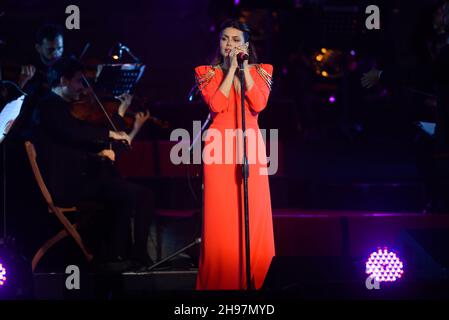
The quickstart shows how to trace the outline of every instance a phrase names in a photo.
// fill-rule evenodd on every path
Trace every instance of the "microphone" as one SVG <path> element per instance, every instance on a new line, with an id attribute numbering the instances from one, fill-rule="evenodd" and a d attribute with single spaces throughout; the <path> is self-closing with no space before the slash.
<path id="1" fill-rule="evenodd" d="M 249 59 L 249 55 L 245 53 L 241 52 L 237 55 L 237 59 L 239 63 L 243 63 L 244 60 L 248 60 Z"/>
<path id="2" fill-rule="evenodd" d="M 191 102 L 193 101 L 199 92 L 199 89 L 197 84 L 195 84 L 195 86 L 194 84 L 189 92 L 188 97 L 188 101 Z"/>

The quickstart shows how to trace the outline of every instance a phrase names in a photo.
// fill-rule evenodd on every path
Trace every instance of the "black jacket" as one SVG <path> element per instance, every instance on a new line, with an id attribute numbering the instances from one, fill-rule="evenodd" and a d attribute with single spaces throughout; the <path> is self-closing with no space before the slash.
<path id="1" fill-rule="evenodd" d="M 32 140 L 36 146 L 37 156 L 37 161 L 45 181 L 55 203 L 60 206 L 73 206 L 79 199 L 84 185 L 88 180 L 91 163 L 99 160 L 94 154 L 109 146 L 109 128 L 97 127 L 74 117 L 70 112 L 70 104 L 54 93 L 51 92 L 39 102 L 33 116 L 33 123 Z"/>

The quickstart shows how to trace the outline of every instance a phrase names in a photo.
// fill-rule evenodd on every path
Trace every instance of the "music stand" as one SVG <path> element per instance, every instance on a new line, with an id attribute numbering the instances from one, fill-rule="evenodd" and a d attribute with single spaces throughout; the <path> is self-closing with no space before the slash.
<path id="1" fill-rule="evenodd" d="M 124 93 L 132 93 L 134 90 L 136 85 L 142 76 L 145 69 L 145 65 L 136 63 L 138 64 L 100 64 L 97 68 L 97 74 L 95 80 L 95 89 L 101 92 L 105 92 L 110 93 L 114 96 L 118 96 Z"/>
<path id="2" fill-rule="evenodd" d="M 19 115 L 25 98 L 25 94 L 6 104 L 2 111 L 0 113 L 0 143 L 2 143 L 5 138 L 12 127 L 15 121 Z M 1 239 L 4 239 L 5 242 L 7 238 L 6 203 L 6 148 L 7 147 L 3 146 L 3 234 Z"/>

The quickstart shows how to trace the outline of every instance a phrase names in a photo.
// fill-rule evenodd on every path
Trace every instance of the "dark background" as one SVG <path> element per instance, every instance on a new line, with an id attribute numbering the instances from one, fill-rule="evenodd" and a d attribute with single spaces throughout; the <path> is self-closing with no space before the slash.
<path id="1" fill-rule="evenodd" d="M 226 17 L 240 17 L 253 28 L 252 40 L 256 46 L 260 61 L 274 65 L 274 85 L 268 108 L 260 115 L 261 128 L 278 128 L 284 153 L 281 165 L 284 174 L 315 183 L 417 183 L 421 181 L 416 168 L 417 136 L 420 132 L 416 125 L 417 120 L 433 120 L 434 110 L 425 104 L 426 96 L 415 91 L 433 94 L 433 84 L 428 78 L 415 75 L 417 83 L 388 86 L 381 85 L 368 90 L 360 86 L 361 75 L 375 65 L 380 69 L 398 66 L 407 72 L 428 63 L 426 44 L 431 29 L 430 14 L 434 2 L 428 1 L 253 1 L 184 1 L 178 0 L 156 1 L 13 1 L 5 0 L 0 6 L 4 14 L 0 19 L 0 37 L 4 42 L 0 50 L 3 65 L 20 64 L 34 54 L 34 38 L 37 27 L 50 22 L 65 25 L 66 5 L 77 4 L 81 13 L 81 30 L 65 30 L 65 54 L 79 55 L 86 43 L 91 43 L 83 61 L 109 62 L 107 52 L 118 40 L 126 45 L 148 66 L 135 95 L 147 97 L 152 115 L 170 121 L 173 128 L 180 127 L 191 128 L 193 120 L 204 120 L 208 111 L 198 98 L 190 103 L 187 98 L 190 89 L 194 83 L 193 67 L 209 63 L 217 44 L 217 28 Z M 345 69 L 344 75 L 334 79 L 318 76 L 312 61 L 321 48 L 331 48 L 341 53 L 341 58 L 330 66 Z M 379 5 L 381 16 L 381 30 L 367 30 L 365 26 L 365 7 L 371 4 Z M 142 131 L 138 139 L 168 139 L 170 131 L 152 127 Z M 329 96 L 337 98 L 334 104 L 329 102 Z M 290 206 L 288 202 L 278 206 Z"/>
<path id="2" fill-rule="evenodd" d="M 152 115 L 171 122 L 172 128 L 183 127 L 191 130 L 193 120 L 206 120 L 207 110 L 200 100 L 188 101 L 188 94 L 194 82 L 193 70 L 195 66 L 209 63 L 218 43 L 217 28 L 226 17 L 241 17 L 253 28 L 252 40 L 256 46 L 260 62 L 274 64 L 274 84 L 268 107 L 260 116 L 260 128 L 277 128 L 280 135 L 280 172 L 270 178 L 273 208 L 349 209 L 420 212 L 428 200 L 425 189 L 425 174 L 419 164 L 423 151 L 422 132 L 416 124 L 421 120 L 434 120 L 434 109 L 425 102 L 429 95 L 434 95 L 433 84 L 425 75 L 414 72 L 416 82 L 379 85 L 371 89 L 363 89 L 359 83 L 362 75 L 374 66 L 384 70 L 396 65 L 406 74 L 430 63 L 425 44 L 431 32 L 430 12 L 435 1 L 328 1 L 324 0 L 256 1 L 213 0 L 117 1 L 21 1 L 3 0 L 0 5 L 0 37 L 4 42 L 0 47 L 1 62 L 4 67 L 22 63 L 34 54 L 34 39 L 37 28 L 45 23 L 65 24 L 65 7 L 71 4 L 79 5 L 81 15 L 81 30 L 65 30 L 65 54 L 79 55 L 86 43 L 91 43 L 84 61 L 109 62 L 107 52 L 118 40 L 126 45 L 148 66 L 135 95 L 147 97 Z M 184 175 L 175 179 L 154 182 L 158 189 L 158 207 L 199 207 L 200 203 L 193 200 Z M 324 78 L 316 73 L 314 58 L 323 47 L 340 52 L 339 59 L 329 66 L 344 69 L 343 75 L 335 78 Z M 372 3 L 380 7 L 381 30 L 366 30 L 365 25 L 365 8 Z M 148 126 L 137 138 L 147 141 L 168 139 L 170 131 Z M 336 99 L 335 103 L 328 102 L 331 95 Z"/>

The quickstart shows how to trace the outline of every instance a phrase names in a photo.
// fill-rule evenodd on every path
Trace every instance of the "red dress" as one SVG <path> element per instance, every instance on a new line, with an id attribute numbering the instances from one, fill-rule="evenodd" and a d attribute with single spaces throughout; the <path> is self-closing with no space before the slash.
<path id="1" fill-rule="evenodd" d="M 241 135 L 232 139 L 231 155 L 227 152 L 225 143 L 226 129 L 241 129 L 240 88 L 234 83 L 227 98 L 219 89 L 224 77 L 224 73 L 221 68 L 209 66 L 200 66 L 195 69 L 196 78 L 204 100 L 209 107 L 213 118 L 212 123 L 204 137 L 205 143 L 203 151 L 204 189 L 204 207 L 202 237 L 199 269 L 196 287 L 201 290 L 237 290 L 246 288 L 244 208 L 243 185 L 240 162 L 236 160 L 236 145 L 241 146 Z M 248 181 L 250 234 L 250 249 L 251 281 L 254 288 L 259 289 L 262 285 L 272 259 L 275 254 L 270 194 L 268 176 L 260 172 L 267 168 L 265 147 L 258 125 L 258 115 L 266 106 L 270 91 L 272 66 L 267 64 L 251 66 L 250 70 L 254 83 L 250 90 L 245 92 L 246 129 L 255 133 L 251 144 L 248 139 L 247 146 L 250 172 Z M 223 138 L 220 142 L 220 133 Z M 229 155 L 233 161 L 229 161 Z"/>

